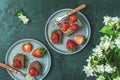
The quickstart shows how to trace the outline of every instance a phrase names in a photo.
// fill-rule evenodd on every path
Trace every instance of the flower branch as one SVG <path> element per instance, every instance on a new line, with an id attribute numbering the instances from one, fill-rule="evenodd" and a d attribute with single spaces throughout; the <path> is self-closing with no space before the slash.
<path id="1" fill-rule="evenodd" d="M 22 24 L 27 24 L 30 20 L 25 16 L 22 9 L 19 9 L 16 13 L 15 15 L 18 16 L 20 22 L 24 23 Z"/>
<path id="2" fill-rule="evenodd" d="M 105 26 L 103 26 L 103 28 L 99 31 L 104 34 L 105 34 L 104 36 L 100 38 L 100 44 L 98 45 L 93 49 L 92 48 L 92 52 L 87 60 L 87 66 L 84 66 L 83 72 L 84 70 L 88 77 L 91 76 L 95 76 L 96 78 L 96 80 L 120 80 L 120 31 L 119 33 L 120 27 L 120 18 L 116 17 L 113 17 L 105 16 L 103 22 Z"/>

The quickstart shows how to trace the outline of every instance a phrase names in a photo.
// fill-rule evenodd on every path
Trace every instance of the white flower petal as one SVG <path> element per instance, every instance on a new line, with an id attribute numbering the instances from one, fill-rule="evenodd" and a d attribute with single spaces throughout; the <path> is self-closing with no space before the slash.
<path id="1" fill-rule="evenodd" d="M 103 73 L 104 71 L 104 65 L 103 64 L 101 65 L 97 65 L 95 71 L 99 73 Z"/>
<path id="2" fill-rule="evenodd" d="M 120 80 L 120 77 L 117 77 L 112 80 Z"/>
<path id="3" fill-rule="evenodd" d="M 100 76 L 96 79 L 99 80 L 105 80 L 105 77 L 104 76 Z"/>
<path id="4" fill-rule="evenodd" d="M 112 20 L 112 18 L 108 16 L 104 16 L 104 21 L 102 22 L 106 25 L 110 25 L 109 24 Z"/>
<path id="5" fill-rule="evenodd" d="M 30 21 L 29 20 L 26 16 L 22 15 L 17 17 L 21 20 L 22 20 L 23 23 L 26 24 Z"/>
<path id="6" fill-rule="evenodd" d="M 86 65 L 88 66 L 84 66 L 83 72 L 84 70 L 87 75 L 87 77 L 92 76 L 93 76 L 93 71 L 94 73 L 92 66 L 91 68 L 90 64 Z"/>
<path id="7" fill-rule="evenodd" d="M 116 67 L 112 68 L 109 64 L 106 64 L 105 67 L 105 71 L 109 73 L 112 73 L 116 71 Z"/>

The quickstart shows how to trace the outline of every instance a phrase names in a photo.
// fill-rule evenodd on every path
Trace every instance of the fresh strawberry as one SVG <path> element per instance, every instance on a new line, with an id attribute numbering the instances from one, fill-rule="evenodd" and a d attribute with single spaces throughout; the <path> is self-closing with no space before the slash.
<path id="1" fill-rule="evenodd" d="M 75 40 L 76 44 L 80 45 L 84 43 L 85 39 L 85 37 L 81 35 L 78 35 L 74 37 L 74 42 Z"/>
<path id="2" fill-rule="evenodd" d="M 75 15 L 70 15 L 69 17 L 70 23 L 75 23 L 73 22 L 77 21 L 77 16 Z"/>
<path id="3" fill-rule="evenodd" d="M 26 43 L 22 45 L 22 50 L 26 53 L 30 53 L 32 49 L 32 45 L 30 43 Z"/>
<path id="4" fill-rule="evenodd" d="M 76 50 L 77 46 L 75 42 L 74 41 L 69 39 L 68 41 L 67 39 L 66 48 L 71 51 L 72 51 Z"/>
<path id="5" fill-rule="evenodd" d="M 67 30 L 69 27 L 69 23 L 68 22 L 64 22 L 62 23 L 61 24 L 61 29 L 63 32 L 67 31 Z"/>
<path id="6" fill-rule="evenodd" d="M 36 68 L 32 67 L 34 68 L 32 68 L 29 70 L 29 74 L 32 76 L 38 76 L 39 74 L 39 73 Z"/>
<path id="7" fill-rule="evenodd" d="M 33 56 L 39 58 L 43 56 L 46 52 L 47 51 L 43 48 L 38 48 L 34 50 L 32 54 Z"/>
<path id="8" fill-rule="evenodd" d="M 17 59 L 16 61 L 15 59 L 15 63 L 14 61 L 13 65 L 16 69 L 17 68 L 21 68 L 22 66 L 21 62 Z"/>
<path id="9" fill-rule="evenodd" d="M 74 32 L 78 30 L 78 25 L 74 24 L 72 24 L 69 28 L 69 30 L 75 31 Z"/>
<path id="10" fill-rule="evenodd" d="M 59 34 L 54 32 L 51 34 L 51 39 L 53 42 L 54 43 L 59 43 Z"/>

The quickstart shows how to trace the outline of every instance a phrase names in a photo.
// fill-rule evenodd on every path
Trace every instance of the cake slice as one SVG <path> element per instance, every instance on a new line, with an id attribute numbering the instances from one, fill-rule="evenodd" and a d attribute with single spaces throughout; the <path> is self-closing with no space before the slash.
<path id="1" fill-rule="evenodd" d="M 78 19 L 77 15 L 74 14 L 74 15 L 67 16 L 69 17 L 65 19 L 60 23 L 58 25 L 61 30 L 64 34 L 64 35 L 68 36 L 71 35 L 71 34 L 76 32 L 79 28 L 83 26 L 83 24 L 79 18 Z"/>
<path id="2" fill-rule="evenodd" d="M 25 57 L 23 54 L 18 54 L 14 56 L 13 62 L 13 66 L 14 68 L 23 69 L 24 67 L 24 65 L 25 61 L 24 63 Z"/>
<path id="3" fill-rule="evenodd" d="M 40 63 L 41 62 L 35 61 L 30 64 L 28 69 L 29 71 L 30 76 L 31 76 L 35 77 L 40 75 L 41 73 L 42 67 Z"/>
<path id="4" fill-rule="evenodd" d="M 50 37 L 52 42 L 55 44 L 61 44 L 62 42 L 63 34 L 61 30 L 59 29 L 55 29 L 57 30 L 53 30 Z"/>

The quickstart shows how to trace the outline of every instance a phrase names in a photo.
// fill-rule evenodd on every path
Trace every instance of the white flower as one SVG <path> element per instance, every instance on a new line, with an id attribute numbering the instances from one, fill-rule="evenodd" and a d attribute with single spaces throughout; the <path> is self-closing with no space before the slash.
<path id="1" fill-rule="evenodd" d="M 84 66 L 83 72 L 84 70 L 88 77 L 89 76 L 94 76 L 98 78 L 95 80 L 106 80 L 106 77 L 108 76 L 104 75 L 104 73 L 110 75 L 110 76 L 114 73 L 118 75 L 117 71 L 118 72 L 119 72 L 117 68 L 118 66 L 119 68 L 118 64 L 117 66 L 112 66 L 113 63 L 113 65 L 116 64 L 112 62 L 111 59 L 112 57 L 114 60 L 114 56 L 113 55 L 111 55 L 115 53 L 117 49 L 115 48 L 119 48 L 120 50 L 120 36 L 119 34 L 120 30 L 119 32 L 120 28 L 120 18 L 116 17 L 114 17 L 104 16 L 104 20 L 103 22 L 105 25 L 105 27 L 110 27 L 108 26 L 112 27 L 110 28 L 111 30 L 108 29 L 108 31 L 111 31 L 112 30 L 114 34 L 114 31 L 116 36 L 112 35 L 111 36 L 109 35 L 104 35 L 104 36 L 100 38 L 100 42 L 98 46 L 97 44 L 96 47 L 92 49 L 92 56 L 89 56 L 88 60 L 87 58 L 88 65 L 86 66 Z M 113 79 L 114 78 L 110 77 L 111 79 L 112 80 L 120 80 L 120 76 L 117 77 Z M 107 28 L 103 28 L 101 29 L 105 29 Z M 116 39 L 117 34 L 118 36 Z M 116 56 L 118 56 L 117 54 Z M 109 59 L 110 57 L 110 61 Z M 109 61 L 109 65 L 108 63 Z"/>
<path id="2" fill-rule="evenodd" d="M 119 25 L 120 21 L 120 18 L 116 17 L 114 17 L 104 16 L 104 21 L 102 22 L 106 25 L 112 26 L 116 25 L 118 29 L 119 27 L 120 29 L 120 23 Z"/>
<path id="3" fill-rule="evenodd" d="M 107 51 L 110 46 L 110 41 L 107 41 L 103 43 L 104 50 Z"/>
<path id="4" fill-rule="evenodd" d="M 93 60 L 94 58 L 94 56 L 88 56 L 90 57 L 86 60 L 89 64 L 92 58 Z"/>
<path id="5" fill-rule="evenodd" d="M 110 43 L 110 47 L 111 49 L 115 48 L 115 44 L 114 41 L 111 41 Z"/>
<path id="6" fill-rule="evenodd" d="M 112 73 L 116 71 L 116 67 L 112 68 L 109 64 L 106 64 L 105 67 L 105 71 L 109 73 Z"/>
<path id="7" fill-rule="evenodd" d="M 101 65 L 96 65 L 96 67 L 95 71 L 99 73 L 103 73 L 104 71 L 104 65 L 103 64 Z"/>
<path id="8" fill-rule="evenodd" d="M 96 79 L 99 80 L 105 80 L 105 77 L 104 76 L 100 76 Z"/>
<path id="9" fill-rule="evenodd" d="M 104 36 L 100 38 L 101 42 L 104 42 L 110 38 L 106 35 L 104 35 Z"/>
<path id="10" fill-rule="evenodd" d="M 26 16 L 22 15 L 21 15 L 17 17 L 21 20 L 22 20 L 23 23 L 26 24 L 30 21 L 29 20 Z"/>
<path id="11" fill-rule="evenodd" d="M 109 41 L 109 37 L 106 35 L 105 35 L 99 39 L 101 40 L 100 44 L 100 48 L 104 50 L 107 50 L 109 47 L 110 43 L 107 41 Z"/>
<path id="12" fill-rule="evenodd" d="M 120 29 L 120 20 L 119 18 L 119 22 L 116 23 L 116 26 L 117 30 Z"/>
<path id="13" fill-rule="evenodd" d="M 112 42 L 112 36 L 109 37 L 106 35 L 100 38 L 101 40 L 100 45 L 101 49 L 105 50 L 106 52 L 109 48 L 113 49 L 115 47 L 114 42 L 113 40 Z"/>
<path id="14" fill-rule="evenodd" d="M 97 64 L 97 62 L 99 62 L 94 60 L 95 56 L 89 56 L 89 57 L 86 61 L 89 63 L 87 64 L 91 64 L 92 61 L 93 64 Z"/>
<path id="15" fill-rule="evenodd" d="M 106 25 L 112 25 L 110 24 L 112 20 L 112 18 L 108 16 L 104 16 L 104 21 L 102 22 Z"/>
<path id="16" fill-rule="evenodd" d="M 103 51 L 98 44 L 95 49 L 94 47 L 93 51 L 92 49 L 93 53 L 93 56 L 95 56 L 99 58 L 103 58 L 104 56 L 102 52 Z"/>
<path id="17" fill-rule="evenodd" d="M 95 53 L 102 53 L 102 50 L 98 44 L 96 47 L 96 49 L 95 47 L 92 51 Z"/>
<path id="18" fill-rule="evenodd" d="M 116 17 L 113 17 L 112 20 L 112 22 L 113 20 L 115 24 L 117 29 L 119 29 L 120 27 L 120 18 Z"/>
<path id="19" fill-rule="evenodd" d="M 114 40 L 116 45 L 117 45 L 118 48 L 120 48 L 120 34 L 118 38 Z"/>
<path id="20" fill-rule="evenodd" d="M 104 43 L 100 43 L 101 50 L 102 49 L 106 51 L 109 49 L 110 45 L 110 41 L 105 41 Z"/>
<path id="21" fill-rule="evenodd" d="M 102 50 L 99 46 L 95 46 L 97 47 L 93 49 L 94 54 L 92 55 L 97 56 L 101 57 L 102 55 Z"/>
<path id="22" fill-rule="evenodd" d="M 120 19 L 118 17 L 114 17 L 113 16 L 112 21 L 114 21 L 114 23 L 118 23 Z"/>
<path id="23" fill-rule="evenodd" d="M 120 77 L 117 77 L 112 80 L 120 80 Z"/>
<path id="24" fill-rule="evenodd" d="M 93 76 L 93 73 L 94 71 L 90 64 L 89 65 L 89 62 L 87 66 L 84 66 L 83 72 L 84 70 L 87 75 L 87 77 L 92 76 Z"/>

